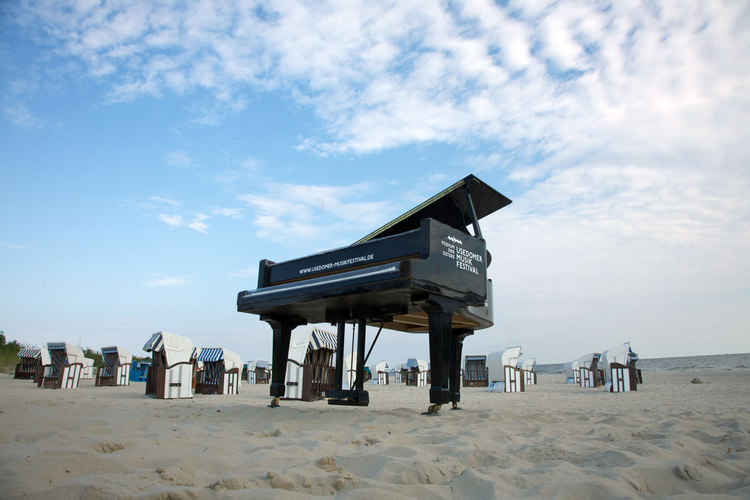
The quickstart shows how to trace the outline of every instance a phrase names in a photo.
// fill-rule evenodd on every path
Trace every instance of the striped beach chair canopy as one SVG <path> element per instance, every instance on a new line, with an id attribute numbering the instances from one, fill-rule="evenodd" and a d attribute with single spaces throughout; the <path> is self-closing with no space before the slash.
<path id="1" fill-rule="evenodd" d="M 221 348 L 202 348 L 196 359 L 203 362 L 214 362 L 224 360 L 225 370 L 242 367 L 242 361 L 239 355 L 231 351 Z"/>
<path id="2" fill-rule="evenodd" d="M 65 342 L 51 342 L 47 344 L 47 349 L 52 357 L 52 351 L 58 352 L 62 351 L 67 360 L 67 364 L 80 363 L 84 363 L 84 355 L 82 350 L 76 346 Z"/>
<path id="3" fill-rule="evenodd" d="M 132 354 L 124 348 L 114 346 L 100 348 L 103 356 L 113 355 L 117 357 L 119 361 L 119 365 L 131 364 L 132 360 Z"/>
<path id="4" fill-rule="evenodd" d="M 187 338 L 165 332 L 158 332 L 152 335 L 151 339 L 144 345 L 143 350 L 147 352 L 155 351 L 158 352 L 163 351 L 166 357 L 166 361 L 169 366 L 182 362 L 190 362 L 193 351 L 193 344 L 191 340 Z"/>
<path id="5" fill-rule="evenodd" d="M 317 328 L 313 328 L 312 335 L 310 342 L 310 347 L 312 350 L 327 349 L 334 351 L 337 349 L 337 335 L 333 333 Z"/>
<path id="6" fill-rule="evenodd" d="M 17 357 L 22 358 L 32 358 L 41 359 L 41 349 L 35 348 L 24 348 L 19 351 Z"/>

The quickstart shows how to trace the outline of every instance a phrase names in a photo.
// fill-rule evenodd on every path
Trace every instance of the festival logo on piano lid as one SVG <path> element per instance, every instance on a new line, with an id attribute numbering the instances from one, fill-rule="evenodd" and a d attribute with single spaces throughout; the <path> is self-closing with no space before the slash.
<path id="1" fill-rule="evenodd" d="M 456 268 L 478 275 L 477 263 L 481 264 L 483 261 L 483 257 L 462 247 L 463 241 L 451 235 L 444 240 L 440 240 L 443 247 L 442 255 L 456 261 Z"/>

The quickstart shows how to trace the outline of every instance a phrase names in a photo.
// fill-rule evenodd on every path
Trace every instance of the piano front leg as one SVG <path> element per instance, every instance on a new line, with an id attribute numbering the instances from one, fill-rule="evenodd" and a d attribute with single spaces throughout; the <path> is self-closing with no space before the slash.
<path id="1" fill-rule="evenodd" d="M 285 395 L 285 386 L 286 370 L 291 336 L 291 332 L 298 326 L 306 324 L 306 321 L 296 317 L 275 317 L 262 315 L 260 319 L 267 322 L 273 329 L 272 377 L 270 389 L 270 394 L 273 398 L 270 405 L 272 407 L 278 407 L 280 398 Z"/>
<path id="2" fill-rule="evenodd" d="M 460 400 L 460 394 L 461 380 L 460 373 L 462 354 L 463 341 L 467 336 L 472 335 L 475 331 L 468 329 L 457 329 L 452 331 L 451 342 L 450 383 L 449 381 L 450 391 L 450 400 L 452 404 L 452 409 L 459 409 L 458 404 Z"/>
<path id="3" fill-rule="evenodd" d="M 461 302 L 440 296 L 430 295 L 426 301 L 422 302 L 420 306 L 428 315 L 431 381 L 430 396 L 431 404 L 427 412 L 433 414 L 440 410 L 442 405 L 451 401 L 451 390 L 449 386 L 452 344 L 452 318 L 457 309 L 465 305 Z"/>

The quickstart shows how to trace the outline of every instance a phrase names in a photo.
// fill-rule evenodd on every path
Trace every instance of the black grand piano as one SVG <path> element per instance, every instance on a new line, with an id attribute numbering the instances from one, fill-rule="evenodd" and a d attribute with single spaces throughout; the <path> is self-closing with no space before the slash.
<path id="1" fill-rule="evenodd" d="M 273 366 L 270 390 L 271 406 L 277 406 L 285 393 L 286 369 L 291 333 L 299 325 L 326 323 L 336 325 L 338 338 L 334 387 L 327 395 L 329 404 L 368 405 L 370 395 L 364 390 L 365 334 L 367 324 L 379 328 L 373 346 L 383 328 L 411 333 L 429 333 L 431 380 L 429 413 L 437 413 L 448 401 L 456 409 L 460 400 L 460 365 L 463 339 L 477 330 L 493 326 L 492 287 L 486 271 L 491 259 L 479 226 L 480 219 L 510 204 L 510 200 L 474 176 L 470 175 L 350 246 L 278 263 L 263 259 L 260 264 L 257 289 L 239 292 L 237 300 L 238 311 L 260 315 L 273 329 Z M 357 324 L 356 380 L 349 389 L 343 390 L 345 328 L 347 323 Z"/>

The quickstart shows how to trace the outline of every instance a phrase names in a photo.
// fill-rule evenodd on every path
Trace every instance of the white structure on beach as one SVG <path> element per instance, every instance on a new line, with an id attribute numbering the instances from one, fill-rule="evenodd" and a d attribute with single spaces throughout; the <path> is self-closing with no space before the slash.
<path id="1" fill-rule="evenodd" d="M 579 372 L 579 361 L 580 360 L 576 359 L 565 363 L 565 367 L 566 383 L 578 384 L 580 383 Z"/>
<path id="2" fill-rule="evenodd" d="M 94 379 L 94 359 L 84 357 L 82 362 L 83 366 L 80 378 L 83 379 Z"/>
<path id="3" fill-rule="evenodd" d="M 99 368 L 97 372 L 95 386 L 125 386 L 130 385 L 130 373 L 132 358 L 132 354 L 124 348 L 116 346 L 109 346 L 101 349 L 104 366 Z"/>
<path id="4" fill-rule="evenodd" d="M 536 385 L 537 381 L 537 375 L 535 370 L 536 364 L 535 358 L 531 358 L 519 363 L 522 374 L 524 381 L 524 385 Z"/>
<path id="5" fill-rule="evenodd" d="M 578 363 L 580 382 L 581 387 L 589 388 L 598 387 L 603 384 L 603 378 L 601 370 L 598 368 L 598 364 L 601 357 L 601 353 L 589 353 L 579 358 Z"/>
<path id="6" fill-rule="evenodd" d="M 47 344 L 47 348 L 50 358 L 50 364 L 43 367 L 43 374 L 38 383 L 38 387 L 57 388 L 78 388 L 79 382 L 83 366 L 84 355 L 81 349 L 74 345 L 63 342 L 51 342 Z"/>
<path id="7" fill-rule="evenodd" d="M 388 366 L 386 361 L 382 361 L 372 366 L 371 365 L 372 383 L 384 385 L 388 385 L 390 381 L 388 371 Z"/>
<path id="8" fill-rule="evenodd" d="M 496 351 L 487 355 L 487 366 L 489 382 L 488 392 L 522 392 L 524 388 L 521 372 L 517 367 L 518 360 L 521 355 L 521 346 L 508 348 L 503 351 Z"/>
<path id="9" fill-rule="evenodd" d="M 302 329 L 297 329 L 292 332 L 287 362 L 285 384 L 285 396 L 281 399 L 289 399 L 309 401 L 321 398 L 333 387 L 335 370 L 334 365 L 337 342 L 337 334 L 315 327 Z M 346 390 L 350 377 L 345 375 L 343 382 Z M 354 377 L 354 371 L 346 373 Z M 347 357 L 347 371 L 348 364 L 352 361 Z M 356 364 L 356 351 L 353 357 Z"/>
<path id="10" fill-rule="evenodd" d="M 145 393 L 153 395 L 159 399 L 193 398 L 192 389 L 194 364 L 193 359 L 194 348 L 192 341 L 187 338 L 165 332 L 156 332 L 144 346 L 142 350 L 152 353 L 153 359 L 152 365 L 149 370 Z"/>
<path id="11" fill-rule="evenodd" d="M 247 380 L 248 384 L 268 384 L 270 381 L 270 366 L 268 360 L 254 360 L 247 362 Z"/>
<path id="12" fill-rule="evenodd" d="M 637 384 L 641 383 L 640 370 L 635 369 L 635 363 L 639 357 L 631 350 L 630 343 L 628 342 L 619 346 L 604 351 L 599 362 L 599 367 L 603 370 L 605 391 L 612 392 L 624 392 L 632 390 L 637 390 Z"/>

